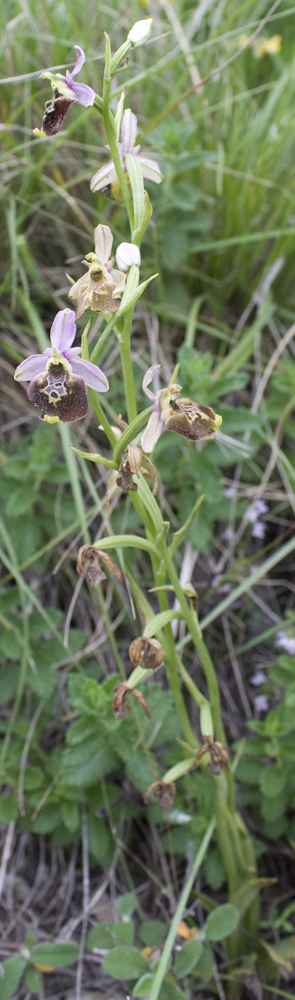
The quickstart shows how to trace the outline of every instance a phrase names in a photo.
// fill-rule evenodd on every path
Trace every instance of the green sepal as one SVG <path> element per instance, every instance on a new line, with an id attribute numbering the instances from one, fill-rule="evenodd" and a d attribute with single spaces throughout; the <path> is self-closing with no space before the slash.
<path id="1" fill-rule="evenodd" d="M 123 62 L 123 66 L 120 67 L 120 69 L 124 69 L 124 63 L 129 52 L 133 44 L 127 40 L 119 48 L 114 54 L 111 59 L 110 66 L 110 75 L 114 76 L 118 70 L 119 64 Z"/>
<path id="2" fill-rule="evenodd" d="M 151 217 L 153 213 L 153 209 L 150 201 L 149 196 L 146 190 L 144 190 L 144 211 L 142 217 L 141 223 L 137 228 L 135 227 L 132 234 L 132 242 L 139 246 L 141 242 L 143 236 Z"/>
<path id="3" fill-rule="evenodd" d="M 119 462 L 123 453 L 126 449 L 129 443 L 133 441 L 137 436 L 143 430 L 154 407 L 151 406 L 140 413 L 128 426 L 123 432 L 114 449 L 113 456 L 115 462 Z"/>
<path id="4" fill-rule="evenodd" d="M 122 298 L 120 307 L 116 315 L 117 318 L 122 315 L 135 304 L 137 300 L 142 294 L 151 281 L 158 277 L 158 273 L 154 274 L 141 284 L 134 287 L 134 278 L 130 279 L 130 284 L 127 282 L 134 268 L 138 271 L 137 265 L 133 265 L 130 270 Z"/>
<path id="5" fill-rule="evenodd" d="M 140 230 L 145 214 L 145 209 L 144 186 L 142 171 L 138 159 L 129 152 L 125 153 L 125 161 L 133 196 L 134 220 L 134 228 L 132 234 L 132 242 L 135 242 L 134 236 L 136 232 Z"/>

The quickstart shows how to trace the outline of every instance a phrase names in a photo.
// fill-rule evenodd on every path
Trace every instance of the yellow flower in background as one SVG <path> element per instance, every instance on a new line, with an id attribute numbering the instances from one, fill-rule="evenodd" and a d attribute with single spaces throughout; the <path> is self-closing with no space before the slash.
<path id="1" fill-rule="evenodd" d="M 266 54 L 276 54 L 280 52 L 282 47 L 282 35 L 276 34 L 269 38 L 265 38 L 259 41 L 255 41 L 251 47 L 254 54 L 256 58 L 262 58 Z M 249 36 L 242 34 L 239 38 L 239 48 L 241 49 L 249 40 Z"/>
<path id="2" fill-rule="evenodd" d="M 262 58 L 266 54 L 276 54 L 280 52 L 282 47 L 282 35 L 276 34 L 268 38 L 254 43 L 253 47 L 254 55 L 258 58 Z"/>

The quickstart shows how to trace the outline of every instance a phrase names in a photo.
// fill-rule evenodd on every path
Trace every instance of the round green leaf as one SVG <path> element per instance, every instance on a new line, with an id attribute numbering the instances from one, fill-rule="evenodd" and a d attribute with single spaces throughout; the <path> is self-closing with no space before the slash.
<path id="1" fill-rule="evenodd" d="M 146 960 L 135 947 L 121 946 L 117 946 L 110 951 L 105 957 L 103 961 L 103 969 L 112 976 L 119 979 L 136 979 L 151 970 L 149 964 Z"/>
<path id="2" fill-rule="evenodd" d="M 166 932 L 166 925 L 163 921 L 155 920 L 144 920 L 141 925 L 139 932 L 141 941 L 147 946 L 152 947 L 159 944 Z"/>
<path id="3" fill-rule="evenodd" d="M 186 942 L 183 946 L 181 950 L 177 955 L 175 959 L 173 970 L 174 973 L 177 978 L 182 978 L 190 973 L 199 960 L 202 953 L 203 947 L 202 943 L 200 941 L 192 940 Z"/>
<path id="4" fill-rule="evenodd" d="M 111 949 L 115 943 L 114 934 L 112 937 L 111 930 L 113 925 L 105 923 L 100 923 L 92 928 L 89 932 L 86 939 L 86 947 L 88 951 L 92 951 L 94 948 L 103 949 Z"/>
<path id="5" fill-rule="evenodd" d="M 240 917 L 239 912 L 233 904 L 229 903 L 215 908 L 208 917 L 204 928 L 206 936 L 210 941 L 221 940 L 231 934 L 236 929 Z"/>
<path id="6" fill-rule="evenodd" d="M 27 961 L 20 956 L 16 956 L 12 958 L 8 958 L 3 964 L 4 974 L 4 978 L 1 978 L 0 982 L 1 1000 L 10 1000 L 16 990 L 23 972 Z"/>
<path id="7" fill-rule="evenodd" d="M 151 973 L 147 973 L 140 977 L 140 978 L 135 985 L 132 990 L 132 996 L 139 997 L 144 996 L 150 993 L 154 979 L 154 977 Z"/>
<path id="8" fill-rule="evenodd" d="M 60 943 L 39 944 L 33 949 L 31 954 L 32 962 L 41 965 L 59 967 L 71 964 L 77 960 L 79 956 L 79 947 L 74 943 Z"/>

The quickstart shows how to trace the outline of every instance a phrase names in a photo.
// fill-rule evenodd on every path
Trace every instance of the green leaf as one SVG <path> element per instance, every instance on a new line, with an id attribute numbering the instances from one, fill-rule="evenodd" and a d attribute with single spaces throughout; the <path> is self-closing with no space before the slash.
<path id="1" fill-rule="evenodd" d="M 7 658 L 15 660 L 19 660 L 22 650 L 22 646 L 20 640 L 14 631 L 7 631 L 1 636 L 1 650 Z"/>
<path id="2" fill-rule="evenodd" d="M 32 951 L 31 958 L 34 963 L 41 965 L 53 966 L 54 968 L 69 965 L 77 961 L 79 956 L 79 949 L 78 945 L 72 942 L 68 943 L 58 943 L 48 943 L 37 945 Z"/>
<path id="3" fill-rule="evenodd" d="M 145 628 L 143 634 L 145 637 L 150 638 L 153 636 L 167 624 L 175 618 L 182 619 L 183 617 L 183 612 L 171 609 L 167 611 L 161 612 L 153 616 L 148 623 Z"/>
<path id="4" fill-rule="evenodd" d="M 198 963 L 198 975 L 206 982 L 210 981 L 214 974 L 214 967 L 213 956 L 210 948 L 204 947 Z"/>
<path id="5" fill-rule="evenodd" d="M 118 469 L 118 467 L 114 461 L 110 460 L 103 456 L 99 453 L 88 453 L 80 450 L 72 446 L 72 450 L 76 453 L 81 457 L 85 459 L 114 469 Z"/>
<path id="6" fill-rule="evenodd" d="M 154 981 L 154 977 L 151 973 L 147 973 L 140 977 L 140 978 L 135 985 L 132 990 L 132 996 L 141 997 L 149 994 L 151 990 Z"/>
<path id="7" fill-rule="evenodd" d="M 177 954 L 173 968 L 174 975 L 178 978 L 182 978 L 190 973 L 199 960 L 203 950 L 203 946 L 201 941 L 190 940 L 186 942 L 183 946 L 180 953 Z"/>
<path id="8" fill-rule="evenodd" d="M 12 794 L 7 796 L 3 795 L 0 796 L 0 822 L 6 825 L 13 820 L 15 820 L 18 814 L 18 805 L 14 795 Z"/>
<path id="9" fill-rule="evenodd" d="M 142 942 L 147 946 L 152 947 L 159 944 L 166 932 L 166 925 L 163 921 L 155 920 L 147 920 L 143 921 L 140 927 L 139 934 Z"/>
<path id="10" fill-rule="evenodd" d="M 27 484 L 21 484 L 11 494 L 7 503 L 6 508 L 8 516 L 14 516 L 16 517 L 27 512 L 37 498 L 35 487 Z"/>
<path id="11" fill-rule="evenodd" d="M 14 696 L 16 691 L 19 673 L 19 668 L 10 664 L 1 671 L 0 680 L 0 705 L 7 704 Z"/>
<path id="12" fill-rule="evenodd" d="M 135 947 L 121 946 L 117 946 L 111 950 L 109 954 L 103 959 L 103 969 L 114 978 L 121 979 L 136 979 L 145 973 L 150 971 L 149 963 L 146 960 Z"/>
<path id="13" fill-rule="evenodd" d="M 105 923 L 100 923 L 91 929 L 86 938 L 86 949 L 91 952 L 94 948 L 101 949 L 110 949 L 116 945 L 116 940 L 111 933 L 112 925 Z"/>
<path id="14" fill-rule="evenodd" d="M 135 931 L 134 928 L 134 923 L 131 919 L 125 918 L 125 922 L 124 920 L 114 923 L 114 932 L 118 940 L 123 942 L 129 945 L 133 945 Z"/>
<path id="15" fill-rule="evenodd" d="M 280 793 L 281 793 L 285 785 L 287 779 L 287 775 L 282 768 L 278 768 L 274 766 L 265 766 L 261 776 L 260 785 L 262 793 L 268 798 L 276 797 Z"/>
<path id="16" fill-rule="evenodd" d="M 53 831 L 57 827 L 58 827 L 61 821 L 61 810 L 60 806 L 52 803 L 51 804 L 47 803 L 42 809 L 34 821 L 32 821 L 32 831 L 35 833 L 45 834 Z"/>
<path id="17" fill-rule="evenodd" d="M 0 979 L 1 1000 L 10 1000 L 17 988 L 26 965 L 26 960 L 19 956 L 15 956 L 17 957 L 9 958 L 3 962 L 4 978 Z"/>
<path id="18" fill-rule="evenodd" d="M 102 686 L 93 679 L 73 674 L 69 678 L 69 696 L 72 707 L 88 715 L 96 715 L 104 709 L 108 704 L 109 700 Z"/>
<path id="19" fill-rule="evenodd" d="M 121 917 L 127 916 L 131 916 L 137 908 L 138 904 L 137 900 L 137 896 L 135 892 L 129 892 L 131 893 L 126 893 L 116 898 L 116 907 Z"/>
<path id="20" fill-rule="evenodd" d="M 67 828 L 70 832 L 74 832 L 78 828 L 80 819 L 79 815 L 79 811 L 77 802 L 65 800 L 62 804 L 61 809 L 61 813 L 63 822 Z"/>
<path id="21" fill-rule="evenodd" d="M 39 971 L 29 964 L 25 971 L 25 978 L 26 984 L 31 993 L 35 993 L 40 994 L 41 986 L 41 977 Z"/>
<path id="22" fill-rule="evenodd" d="M 207 938 L 212 941 L 222 940 L 233 932 L 239 923 L 240 915 L 238 910 L 231 902 L 223 905 L 216 907 L 208 917 L 205 924 L 204 930 Z"/>

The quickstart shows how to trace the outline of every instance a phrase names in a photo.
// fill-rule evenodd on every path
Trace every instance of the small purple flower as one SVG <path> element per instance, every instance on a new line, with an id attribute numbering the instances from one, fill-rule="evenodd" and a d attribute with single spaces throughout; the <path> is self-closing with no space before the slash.
<path id="1" fill-rule="evenodd" d="M 41 418 L 49 423 L 61 422 L 72 422 L 83 417 L 87 414 L 88 404 L 86 385 L 99 392 L 106 392 L 109 387 L 108 381 L 104 373 L 95 365 L 78 357 L 82 349 L 78 347 L 72 347 L 76 334 L 75 313 L 67 308 L 58 312 L 52 324 L 50 335 L 52 347 L 45 350 L 42 354 L 30 356 L 17 367 L 14 378 L 19 381 L 31 381 L 28 391 L 28 397 L 33 404 L 41 409 Z"/>
<path id="2" fill-rule="evenodd" d="M 269 703 L 267 698 L 265 695 L 261 694 L 262 695 L 256 695 L 253 700 L 254 707 L 255 713 L 256 711 L 259 715 L 261 712 L 267 712 L 269 707 Z"/>
<path id="3" fill-rule="evenodd" d="M 286 651 L 290 655 L 295 655 L 295 637 L 287 636 L 284 630 L 278 630 L 276 638 L 276 646 L 280 647 Z"/>
<path id="4" fill-rule="evenodd" d="M 77 58 L 76 63 L 71 73 L 67 70 L 65 76 L 47 71 L 41 74 L 41 78 L 50 79 L 54 94 L 52 100 L 46 102 L 45 107 L 45 112 L 42 123 L 42 130 L 34 129 L 34 133 L 39 136 L 53 136 L 58 132 L 62 124 L 67 111 L 71 104 L 75 102 L 87 107 L 93 105 L 96 96 L 94 90 L 87 85 L 75 83 L 74 78 L 80 71 L 85 62 L 86 57 L 81 47 L 75 46 L 77 53 Z"/>
<path id="5" fill-rule="evenodd" d="M 252 502 L 246 510 L 244 514 L 244 519 L 251 523 L 255 524 L 260 516 L 268 512 L 269 508 L 265 501 L 260 499 L 257 499 Z"/>
<path id="6" fill-rule="evenodd" d="M 262 540 L 265 536 L 266 530 L 266 524 L 260 521 L 258 521 L 253 525 L 252 532 L 252 537 L 255 538 Z"/>
<path id="7" fill-rule="evenodd" d="M 151 180 L 158 184 L 162 181 L 163 177 L 159 166 L 157 162 L 149 157 L 139 153 L 140 145 L 135 145 L 138 128 L 136 115 L 129 109 L 124 111 L 121 129 L 121 142 L 118 149 L 123 169 L 126 170 L 125 157 L 127 153 L 137 158 L 144 178 Z M 97 171 L 93 176 L 90 184 L 91 190 L 96 191 L 107 187 L 117 180 L 116 170 L 113 161 L 111 160 Z"/>

